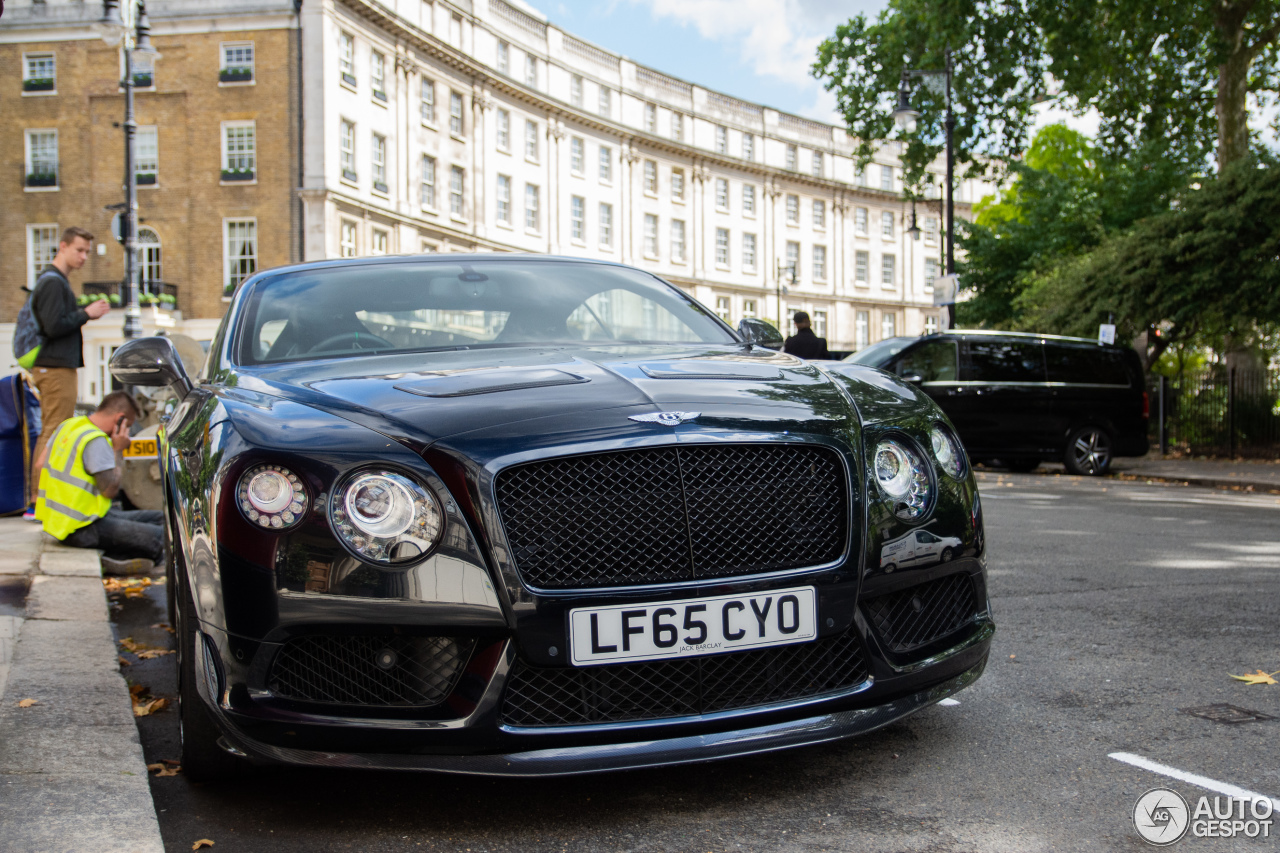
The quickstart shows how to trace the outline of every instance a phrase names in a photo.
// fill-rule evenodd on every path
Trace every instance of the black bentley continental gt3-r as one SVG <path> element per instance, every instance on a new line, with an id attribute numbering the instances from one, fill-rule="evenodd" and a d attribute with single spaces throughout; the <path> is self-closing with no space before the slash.
<path id="1" fill-rule="evenodd" d="M 987 595 L 982 514 L 975 479 L 947 417 L 913 385 L 862 364 L 808 363 L 768 348 L 781 342 L 772 326 L 746 319 L 736 332 L 681 290 L 647 273 L 615 264 L 553 257 L 450 255 L 318 262 L 260 272 L 240 287 L 194 382 L 166 338 L 134 339 L 115 352 L 111 372 L 127 386 L 170 386 L 180 398 L 160 436 L 172 610 L 178 634 L 183 770 L 197 780 L 227 777 L 255 762 L 507 775 L 554 775 L 699 761 L 823 742 L 876 729 L 963 689 L 982 673 L 994 628 Z"/>

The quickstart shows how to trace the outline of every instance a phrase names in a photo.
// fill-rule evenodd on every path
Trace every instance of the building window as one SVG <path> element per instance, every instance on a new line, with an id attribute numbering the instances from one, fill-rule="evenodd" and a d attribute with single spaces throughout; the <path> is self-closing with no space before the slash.
<path id="1" fill-rule="evenodd" d="M 813 325 L 816 337 L 827 337 L 827 311 L 814 311 L 813 316 Z"/>
<path id="2" fill-rule="evenodd" d="M 894 287 L 896 259 L 894 255 L 890 254 L 886 254 L 882 256 L 882 286 L 887 289 L 891 289 Z"/>
<path id="3" fill-rule="evenodd" d="M 716 228 L 715 262 L 718 266 L 727 267 L 730 261 L 729 254 L 729 241 L 730 237 L 728 229 L 720 228 Z"/>
<path id="4" fill-rule="evenodd" d="M 525 137 L 525 158 L 533 162 L 537 162 L 539 158 L 539 139 L 538 126 L 536 122 L 532 120 L 526 120 Z"/>
<path id="5" fill-rule="evenodd" d="M 345 258 L 350 257 L 356 257 L 357 253 L 357 223 L 347 220 L 342 220 L 340 230 L 340 256 Z"/>
<path id="6" fill-rule="evenodd" d="M 225 290 L 232 293 L 245 280 L 256 272 L 256 218 L 243 220 L 226 220 L 224 228 L 224 279 L 226 283 Z"/>
<path id="7" fill-rule="evenodd" d="M 598 111 L 600 115 L 607 117 L 611 116 L 611 90 L 605 86 L 601 86 L 599 90 L 599 94 Z"/>
<path id="8" fill-rule="evenodd" d="M 869 253 L 866 251 L 857 251 L 855 254 L 855 283 L 862 286 L 867 286 L 869 279 Z"/>
<path id="9" fill-rule="evenodd" d="M 26 152 L 26 187 L 58 187 L 58 139 L 57 130 L 27 130 L 25 134 Z"/>
<path id="10" fill-rule="evenodd" d="M 896 336 L 896 314 L 888 312 L 882 313 L 881 334 L 881 338 L 886 339 L 891 338 Z"/>
<path id="11" fill-rule="evenodd" d="M 655 104 L 649 103 L 644 104 L 644 126 L 646 131 L 650 133 L 656 133 L 657 129 L 657 109 Z"/>
<path id="12" fill-rule="evenodd" d="M 931 258 L 924 259 L 924 283 L 927 290 L 932 289 L 934 282 L 938 275 L 938 260 Z"/>
<path id="13" fill-rule="evenodd" d="M 730 323 L 730 305 L 731 301 L 729 297 L 718 296 L 716 299 L 716 314 L 726 323 Z"/>
<path id="14" fill-rule="evenodd" d="M 371 74 L 372 96 L 379 101 L 386 102 L 387 98 L 385 83 L 385 57 L 380 52 L 371 51 Z"/>
<path id="15" fill-rule="evenodd" d="M 813 227 L 816 229 L 825 229 L 826 225 L 825 218 L 825 201 L 821 200 L 813 200 L 812 211 Z"/>
<path id="16" fill-rule="evenodd" d="M 354 183 L 357 179 L 355 152 L 355 136 L 354 123 L 346 120 L 340 120 L 340 154 L 341 178 Z"/>
<path id="17" fill-rule="evenodd" d="M 824 156 L 822 151 L 814 151 L 812 154 L 812 176 L 821 178 L 824 174 Z"/>
<path id="18" fill-rule="evenodd" d="M 355 86 L 357 81 L 354 72 L 354 39 L 352 35 L 344 32 L 340 34 L 339 55 L 341 81 L 351 86 Z"/>
<path id="19" fill-rule="evenodd" d="M 786 222 L 789 224 L 799 224 L 799 198 L 795 195 L 787 195 L 785 204 L 786 214 Z"/>
<path id="20" fill-rule="evenodd" d="M 683 201 L 685 197 L 685 175 L 683 169 L 673 169 L 671 179 L 671 187 L 673 199 Z"/>
<path id="21" fill-rule="evenodd" d="M 924 238 L 925 245 L 932 246 L 937 245 L 938 239 L 938 219 L 934 217 L 926 217 L 925 221 Z"/>
<path id="22" fill-rule="evenodd" d="M 241 122 L 223 122 L 223 157 L 222 176 L 223 180 L 250 180 L 254 177 L 256 161 L 256 127 L 253 121 Z"/>
<path id="23" fill-rule="evenodd" d="M 881 227 L 882 237 L 887 238 L 894 238 L 894 216 L 892 212 L 882 212 L 881 219 Z"/>
<path id="24" fill-rule="evenodd" d="M 511 225 L 511 211 L 510 207 L 512 182 L 510 177 L 505 175 L 498 175 L 496 193 L 496 216 L 498 221 L 507 225 Z"/>
<path id="25" fill-rule="evenodd" d="M 525 81 L 528 86 L 532 88 L 536 88 L 538 84 L 538 70 L 537 59 L 531 55 L 526 55 Z"/>
<path id="26" fill-rule="evenodd" d="M 422 207 L 434 209 L 436 205 L 436 158 L 424 154 L 421 159 L 420 192 L 420 203 Z"/>
<path id="27" fill-rule="evenodd" d="M 372 137 L 371 159 L 372 163 L 373 188 L 378 191 L 384 193 L 388 192 L 386 165 L 386 140 L 384 136 L 375 133 Z"/>
<path id="28" fill-rule="evenodd" d="M 509 60 L 510 48 L 507 42 L 499 40 L 497 44 L 496 67 L 499 72 L 505 75 L 509 75 Z"/>
<path id="29" fill-rule="evenodd" d="M 613 209 L 611 204 L 605 203 L 601 203 L 599 207 L 599 233 L 601 246 L 606 247 L 612 247 L 612 241 Z"/>
<path id="30" fill-rule="evenodd" d="M 452 216 L 463 218 L 465 209 L 464 205 L 465 169 L 452 165 L 450 177 L 450 211 Z"/>
<path id="31" fill-rule="evenodd" d="M 582 76 L 576 74 L 571 76 L 571 84 L 570 88 L 571 104 L 575 107 L 580 108 L 584 108 L 584 82 Z"/>
<path id="32" fill-rule="evenodd" d="M 509 152 L 510 148 L 510 115 L 508 111 L 504 109 L 498 109 L 496 115 L 496 145 L 499 151 Z"/>
<path id="33" fill-rule="evenodd" d="M 797 169 L 798 159 L 798 150 L 796 145 L 792 144 L 788 144 L 786 148 L 786 169 L 794 171 Z"/>
<path id="34" fill-rule="evenodd" d="M 163 281 L 162 261 L 161 252 L 162 248 L 159 237 L 155 230 L 147 227 L 140 227 L 138 231 L 138 257 L 141 279 L 144 285 L 144 291 L 158 295 L 160 290 L 155 287 L 146 287 L 146 285 Z"/>
<path id="35" fill-rule="evenodd" d="M 929 315 L 925 317 L 924 329 L 925 327 L 925 334 L 935 334 L 938 330 L 939 322 L 937 316 Z"/>
<path id="36" fill-rule="evenodd" d="M 715 202 L 717 210 L 727 211 L 729 206 L 729 187 L 727 179 L 717 178 L 715 184 Z"/>
<path id="37" fill-rule="evenodd" d="M 743 134 L 742 141 L 742 155 L 744 159 L 750 160 L 754 160 L 754 136 L 751 134 Z"/>
<path id="38" fill-rule="evenodd" d="M 570 161 L 571 170 L 574 174 L 581 175 L 585 169 L 585 145 L 584 140 L 580 137 L 572 137 L 570 143 Z"/>
<path id="39" fill-rule="evenodd" d="M 158 180 L 158 134 L 156 126 L 147 126 L 137 128 L 135 139 L 135 154 L 134 163 L 136 182 L 140 185 L 155 185 Z"/>
<path id="40" fill-rule="evenodd" d="M 754 318 L 757 316 L 757 301 L 754 299 L 743 299 L 743 319 Z"/>
<path id="41" fill-rule="evenodd" d="M 755 186 L 750 184 L 744 184 L 742 191 L 742 198 L 743 200 L 742 207 L 744 215 L 750 216 L 754 216 L 755 212 L 755 200 L 756 196 L 755 191 Z"/>
<path id="42" fill-rule="evenodd" d="M 388 250 L 388 232 L 378 229 L 372 229 L 370 255 L 386 255 Z"/>
<path id="43" fill-rule="evenodd" d="M 673 113 L 671 119 L 672 139 L 679 142 L 684 140 L 684 126 L 683 115 L 679 113 Z"/>
<path id="44" fill-rule="evenodd" d="M 756 235 L 751 233 L 744 233 L 743 237 L 742 258 L 743 266 L 746 271 L 754 272 L 756 269 Z"/>
<path id="45" fill-rule="evenodd" d="M 867 208 L 861 207 L 857 207 L 854 212 L 855 230 L 856 234 L 865 236 L 868 232 L 868 212 Z"/>
<path id="46" fill-rule="evenodd" d="M 221 48 L 221 65 L 219 73 L 219 81 L 223 83 L 241 83 L 252 82 L 254 78 L 254 46 L 252 42 L 243 42 L 239 43 L 222 43 Z"/>
<path id="47" fill-rule="evenodd" d="M 721 154 L 727 154 L 728 150 L 728 131 L 726 127 L 717 125 L 715 129 L 715 152 Z"/>
<path id="48" fill-rule="evenodd" d="M 422 123 L 430 125 L 434 125 L 436 121 L 435 96 L 435 82 L 427 78 L 423 78 L 421 82 L 421 96 L 420 110 Z"/>
<path id="49" fill-rule="evenodd" d="M 857 170 L 856 179 L 859 186 L 865 187 L 869 186 L 869 167 L 864 167 L 861 169 Z"/>
<path id="50" fill-rule="evenodd" d="M 53 53 L 30 53 L 23 56 L 23 84 L 22 91 L 27 92 L 54 92 L 56 88 L 56 60 Z"/>
<path id="51" fill-rule="evenodd" d="M 572 196 L 570 209 L 571 227 L 571 239 L 577 242 L 585 242 L 585 199 L 580 196 Z"/>
<path id="52" fill-rule="evenodd" d="M 461 136 L 463 133 L 463 96 L 456 92 L 450 92 L 449 123 L 450 133 L 456 136 Z"/>
<path id="53" fill-rule="evenodd" d="M 420 253 L 427 254 L 436 253 L 440 250 L 437 245 L 422 239 L 420 243 Z"/>
<path id="54" fill-rule="evenodd" d="M 827 277 L 826 274 L 826 250 L 825 246 L 815 245 L 813 248 L 813 278 L 817 281 L 825 281 Z"/>
<path id="55" fill-rule="evenodd" d="M 800 246 L 798 242 L 792 241 L 786 242 L 786 249 L 785 253 L 786 259 L 786 267 L 798 280 L 800 276 L 799 253 Z"/>
<path id="56" fill-rule="evenodd" d="M 671 257 L 673 261 L 683 262 L 686 258 L 685 222 L 682 220 L 675 220 L 673 219 L 671 223 Z"/>
<path id="57" fill-rule="evenodd" d="M 453 14 L 450 23 L 450 42 L 454 45 L 460 48 L 462 47 L 462 35 L 463 23 L 461 15 Z"/>
<path id="58" fill-rule="evenodd" d="M 526 184 L 525 203 L 525 226 L 527 230 L 534 231 L 540 230 L 540 193 L 538 185 Z"/>
<path id="59" fill-rule="evenodd" d="M 645 214 L 643 225 L 643 237 L 644 243 L 643 247 L 645 256 L 651 258 L 658 258 L 658 216 L 651 214 Z"/>
<path id="60" fill-rule="evenodd" d="M 28 252 L 27 288 L 32 291 L 39 276 L 52 261 L 57 252 L 59 241 L 59 230 L 56 224 L 46 225 L 27 225 Z"/>
<path id="61" fill-rule="evenodd" d="M 860 350 L 869 345 L 869 312 L 864 310 L 855 311 L 855 349 Z"/>
<path id="62" fill-rule="evenodd" d="M 604 182 L 610 182 L 612 178 L 612 162 L 611 147 L 601 145 L 599 151 L 599 179 Z"/>
<path id="63" fill-rule="evenodd" d="M 894 184 L 894 171 L 892 166 L 880 166 L 881 177 L 880 188 L 883 190 L 893 190 Z"/>
<path id="64" fill-rule="evenodd" d="M 658 190 L 658 186 L 657 165 L 655 161 L 645 159 L 643 169 L 644 192 L 650 195 L 656 195 Z"/>

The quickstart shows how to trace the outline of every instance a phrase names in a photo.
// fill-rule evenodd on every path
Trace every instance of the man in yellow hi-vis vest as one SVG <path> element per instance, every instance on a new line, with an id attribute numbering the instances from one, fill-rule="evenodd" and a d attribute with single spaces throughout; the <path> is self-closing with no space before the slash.
<path id="1" fill-rule="evenodd" d="M 163 512 L 142 510 L 128 511 L 112 508 L 112 499 L 119 490 L 124 470 L 123 450 L 129 446 L 131 426 L 141 412 L 128 393 L 119 391 L 107 394 L 93 414 L 63 420 L 38 459 L 39 479 L 36 514 L 45 531 L 68 546 L 103 549 L 103 569 L 109 573 L 142 572 L 163 560 Z"/>

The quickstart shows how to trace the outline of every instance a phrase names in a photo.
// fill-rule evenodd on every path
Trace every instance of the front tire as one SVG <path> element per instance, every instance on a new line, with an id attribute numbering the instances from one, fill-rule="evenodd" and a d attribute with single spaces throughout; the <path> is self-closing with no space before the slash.
<path id="1" fill-rule="evenodd" d="M 190 594 L 183 583 L 183 589 L 177 591 L 177 622 L 179 666 L 179 714 L 182 773 L 194 782 L 216 782 L 229 780 L 245 774 L 249 767 L 247 763 L 227 753 L 217 745 L 221 734 L 200 697 L 196 683 L 195 655 L 202 652 L 197 641 L 198 621 L 195 617 Z"/>
<path id="2" fill-rule="evenodd" d="M 1100 427 L 1088 426 L 1076 429 L 1069 437 L 1064 458 L 1064 464 L 1069 473 L 1086 476 L 1102 476 L 1110 471 L 1113 453 L 1113 440 L 1108 431 Z"/>
<path id="3" fill-rule="evenodd" d="M 951 547 L 947 547 L 942 550 L 940 557 L 942 562 L 945 563 L 950 562 L 953 557 L 953 551 Z"/>

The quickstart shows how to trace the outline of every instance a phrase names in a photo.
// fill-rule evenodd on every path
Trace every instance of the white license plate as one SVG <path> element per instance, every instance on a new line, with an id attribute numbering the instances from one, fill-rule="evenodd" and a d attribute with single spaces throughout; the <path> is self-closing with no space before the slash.
<path id="1" fill-rule="evenodd" d="M 577 666 L 697 656 L 727 651 L 807 642 L 816 638 L 816 598 L 814 588 L 806 587 L 752 594 L 702 598 L 646 604 L 630 604 L 576 609 L 569 611 L 571 662 Z"/>

